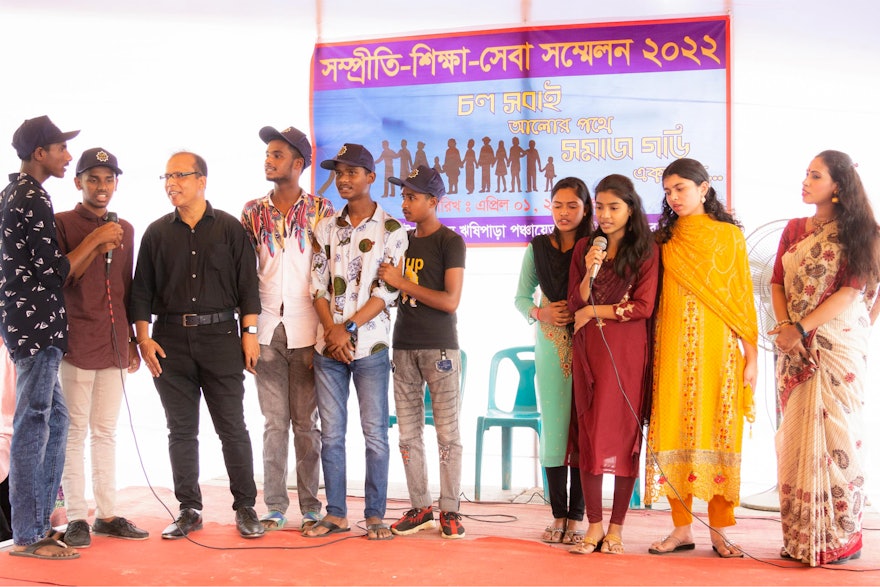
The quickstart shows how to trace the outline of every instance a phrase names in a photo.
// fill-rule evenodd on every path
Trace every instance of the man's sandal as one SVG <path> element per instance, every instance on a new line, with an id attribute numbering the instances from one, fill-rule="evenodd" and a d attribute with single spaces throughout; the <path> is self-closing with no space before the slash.
<path id="1" fill-rule="evenodd" d="M 266 531 L 271 531 L 283 529 L 287 521 L 286 517 L 281 512 L 273 510 L 259 519 Z"/>

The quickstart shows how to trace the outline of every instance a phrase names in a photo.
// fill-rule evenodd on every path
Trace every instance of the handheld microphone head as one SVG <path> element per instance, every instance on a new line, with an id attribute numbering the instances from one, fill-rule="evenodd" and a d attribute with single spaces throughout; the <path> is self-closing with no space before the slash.
<path id="1" fill-rule="evenodd" d="M 603 236 L 597 236 L 593 241 L 593 246 L 598 247 L 600 251 L 604 252 L 607 248 L 607 238 Z M 597 275 L 601 266 L 601 262 L 594 264 L 591 269 L 590 278 L 590 287 L 592 287 L 593 282 Z"/>
<path id="2" fill-rule="evenodd" d="M 107 212 L 104 218 L 106 222 L 111 222 L 118 223 L 118 217 L 117 213 L 113 212 Z M 112 262 L 113 251 L 111 250 L 105 253 L 105 259 L 107 266 Z"/>

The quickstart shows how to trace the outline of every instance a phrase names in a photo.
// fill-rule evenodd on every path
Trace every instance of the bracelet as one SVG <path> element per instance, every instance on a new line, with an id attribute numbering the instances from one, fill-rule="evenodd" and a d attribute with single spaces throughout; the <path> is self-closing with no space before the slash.
<path id="1" fill-rule="evenodd" d="M 529 313 L 531 318 L 535 321 L 540 321 L 539 316 L 540 308 L 536 306 L 531 309 Z"/>
<path id="2" fill-rule="evenodd" d="M 803 327 L 800 322 L 795 322 L 794 325 L 795 326 L 802 337 L 803 338 L 807 338 L 808 333 L 807 333 Z"/>
<path id="3" fill-rule="evenodd" d="M 777 329 L 783 326 L 788 325 L 793 325 L 793 321 L 787 319 L 786 320 L 782 320 L 777 322 L 774 327 L 773 329 Z"/>

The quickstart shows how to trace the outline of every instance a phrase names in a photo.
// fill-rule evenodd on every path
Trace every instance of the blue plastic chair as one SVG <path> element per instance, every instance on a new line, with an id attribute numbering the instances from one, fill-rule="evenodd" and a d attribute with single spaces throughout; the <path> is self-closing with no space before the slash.
<path id="1" fill-rule="evenodd" d="M 477 418 L 476 445 L 475 500 L 480 501 L 480 495 L 483 440 L 484 433 L 491 427 L 501 427 L 502 437 L 502 489 L 511 489 L 512 429 L 516 427 L 532 428 L 540 437 L 541 429 L 541 417 L 537 403 L 536 392 L 534 346 L 510 347 L 499 351 L 491 358 L 488 393 L 488 407 L 485 415 Z M 506 361 L 511 361 L 519 376 L 513 407 L 509 411 L 499 408 L 497 400 L 499 392 L 497 385 L 499 367 Z M 500 390 L 505 393 L 512 390 Z M 546 479 L 544 485 L 546 492 Z"/>
<path id="2" fill-rule="evenodd" d="M 428 385 L 426 383 L 425 388 L 424 402 L 425 418 L 425 424 L 434 426 L 433 405 Z M 461 406 L 461 401 L 463 398 L 466 378 L 467 366 L 467 356 L 464 350 L 460 350 L 461 363 L 460 376 L 460 400 L 459 409 Z M 397 424 L 397 417 L 396 413 L 389 414 L 389 422 L 388 427 L 390 428 Z"/>

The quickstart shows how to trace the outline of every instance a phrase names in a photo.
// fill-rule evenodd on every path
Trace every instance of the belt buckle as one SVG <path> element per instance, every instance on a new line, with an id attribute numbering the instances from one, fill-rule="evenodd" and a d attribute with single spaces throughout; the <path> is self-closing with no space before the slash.
<path id="1" fill-rule="evenodd" d="M 194 327 L 199 325 L 198 318 L 198 314 L 191 313 L 189 314 L 182 314 L 182 327 Z"/>

